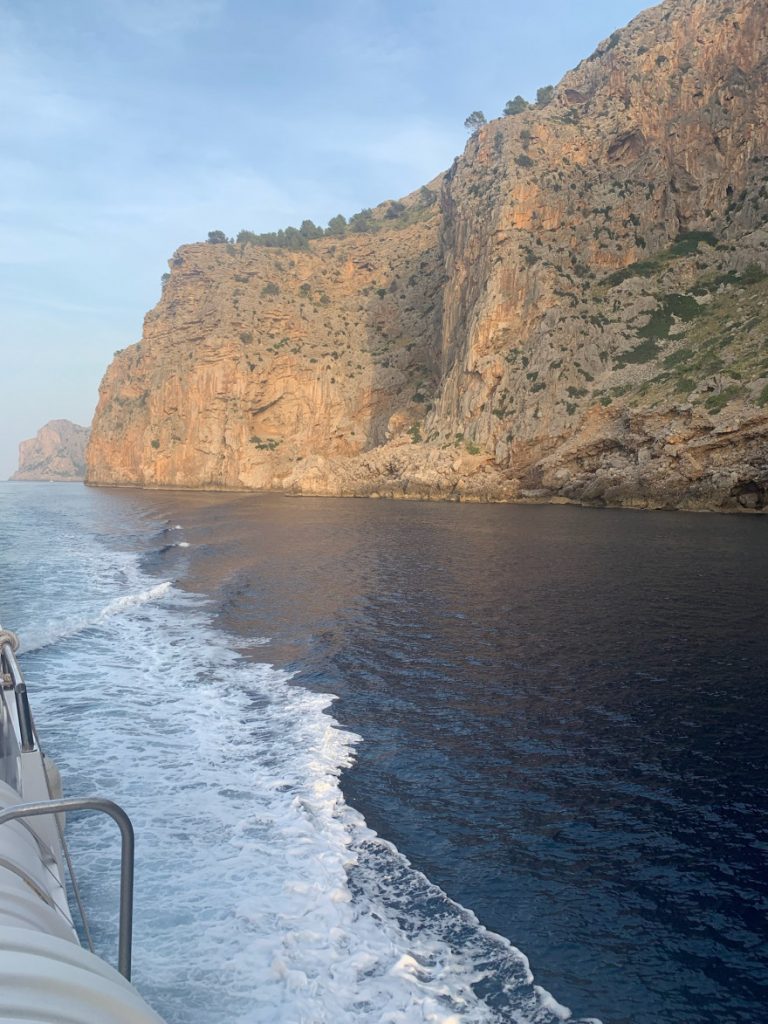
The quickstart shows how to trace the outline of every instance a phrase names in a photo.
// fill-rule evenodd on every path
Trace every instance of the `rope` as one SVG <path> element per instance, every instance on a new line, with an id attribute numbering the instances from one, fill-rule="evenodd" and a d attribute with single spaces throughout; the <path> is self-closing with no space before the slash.
<path id="1" fill-rule="evenodd" d="M 73 894 L 75 898 L 87 943 L 90 952 L 95 952 L 94 946 L 87 916 L 80 892 L 78 881 L 70 854 L 59 819 L 59 815 L 56 815 L 57 828 L 62 846 L 63 851 L 72 886 Z"/>
<path id="2" fill-rule="evenodd" d="M 0 647 L 8 643 L 14 653 L 18 650 L 20 643 L 19 638 L 16 633 L 10 630 L 0 628 Z"/>
<path id="3" fill-rule="evenodd" d="M 95 952 L 88 920 L 74 867 L 61 823 L 59 814 L 55 814 L 54 818 L 71 883 L 73 892 L 89 950 Z M 49 799 L 53 799 L 50 781 L 45 765 L 44 757 L 36 727 L 33 719 L 32 726 L 35 743 L 43 761 L 44 773 Z"/>

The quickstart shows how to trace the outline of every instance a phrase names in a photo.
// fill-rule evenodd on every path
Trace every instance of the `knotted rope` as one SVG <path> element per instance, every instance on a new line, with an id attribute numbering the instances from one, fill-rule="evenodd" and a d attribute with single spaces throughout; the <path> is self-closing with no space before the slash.
<path id="1" fill-rule="evenodd" d="M 13 631 L 1 628 L 0 629 L 0 649 L 5 643 L 9 644 L 14 653 L 18 650 L 20 642 L 18 636 Z"/>

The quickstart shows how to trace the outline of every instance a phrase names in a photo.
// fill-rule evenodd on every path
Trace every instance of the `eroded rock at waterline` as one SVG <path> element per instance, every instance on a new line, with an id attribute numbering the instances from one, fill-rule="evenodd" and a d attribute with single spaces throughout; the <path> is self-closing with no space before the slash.
<path id="1" fill-rule="evenodd" d="M 481 126 L 448 173 L 396 204 L 382 203 L 365 232 L 312 241 L 301 251 L 246 245 L 189 244 L 175 254 L 161 300 L 146 319 L 142 341 L 118 354 L 104 378 L 88 455 L 88 482 L 156 486 L 262 488 L 321 494 L 370 494 L 475 500 L 563 500 L 656 507 L 764 509 L 768 472 L 768 8 L 755 0 L 674 0 L 644 13 L 603 43 L 556 87 L 550 103 Z"/>

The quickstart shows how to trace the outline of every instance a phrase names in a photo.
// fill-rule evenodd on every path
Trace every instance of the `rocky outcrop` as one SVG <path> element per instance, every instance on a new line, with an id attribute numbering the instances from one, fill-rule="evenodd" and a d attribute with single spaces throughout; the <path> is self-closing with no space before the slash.
<path id="1" fill-rule="evenodd" d="M 74 481 L 83 480 L 85 476 L 85 453 L 90 430 L 66 420 L 51 420 L 38 431 L 35 437 L 21 442 L 19 446 L 19 468 L 10 479 L 33 481 Z"/>
<path id="2" fill-rule="evenodd" d="M 103 382 L 88 455 L 89 483 L 197 487 L 276 488 L 302 493 L 360 494 L 489 500 L 555 500 L 652 506 L 762 510 L 768 500 L 768 11 L 759 0 L 669 0 L 615 33 L 556 87 L 550 103 L 481 126 L 447 174 L 397 204 L 381 204 L 364 233 L 312 241 L 307 252 L 243 245 L 190 245 L 177 251 L 159 304 L 146 318 L 142 341 L 118 354 Z"/>

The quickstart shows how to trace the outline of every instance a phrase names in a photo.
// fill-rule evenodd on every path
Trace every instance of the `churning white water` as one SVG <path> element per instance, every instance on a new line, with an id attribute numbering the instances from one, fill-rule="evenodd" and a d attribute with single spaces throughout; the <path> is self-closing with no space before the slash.
<path id="1" fill-rule="evenodd" d="M 343 798 L 338 778 L 360 738 L 340 729 L 329 712 L 332 699 L 292 685 L 288 674 L 239 655 L 231 638 L 212 626 L 212 610 L 205 600 L 142 573 L 136 536 L 145 539 L 158 524 L 137 521 L 117 549 L 105 541 L 106 529 L 78 519 L 77 499 L 64 509 L 43 502 L 33 523 L 5 493 L 2 541 L 7 546 L 9 583 L 0 608 L 6 626 L 19 628 L 26 653 L 22 659 L 43 744 L 59 763 L 68 793 L 108 795 L 123 805 L 133 819 L 137 835 L 134 981 L 169 1024 L 310 1024 L 514 1021 L 544 1024 L 569 1017 L 551 996 L 534 986 L 526 958 L 503 939 L 484 930 L 471 913 L 453 903 L 388 844 L 381 842 Z M 113 823 L 82 815 L 69 821 L 68 829 L 98 951 L 114 959 L 119 845 Z"/>

